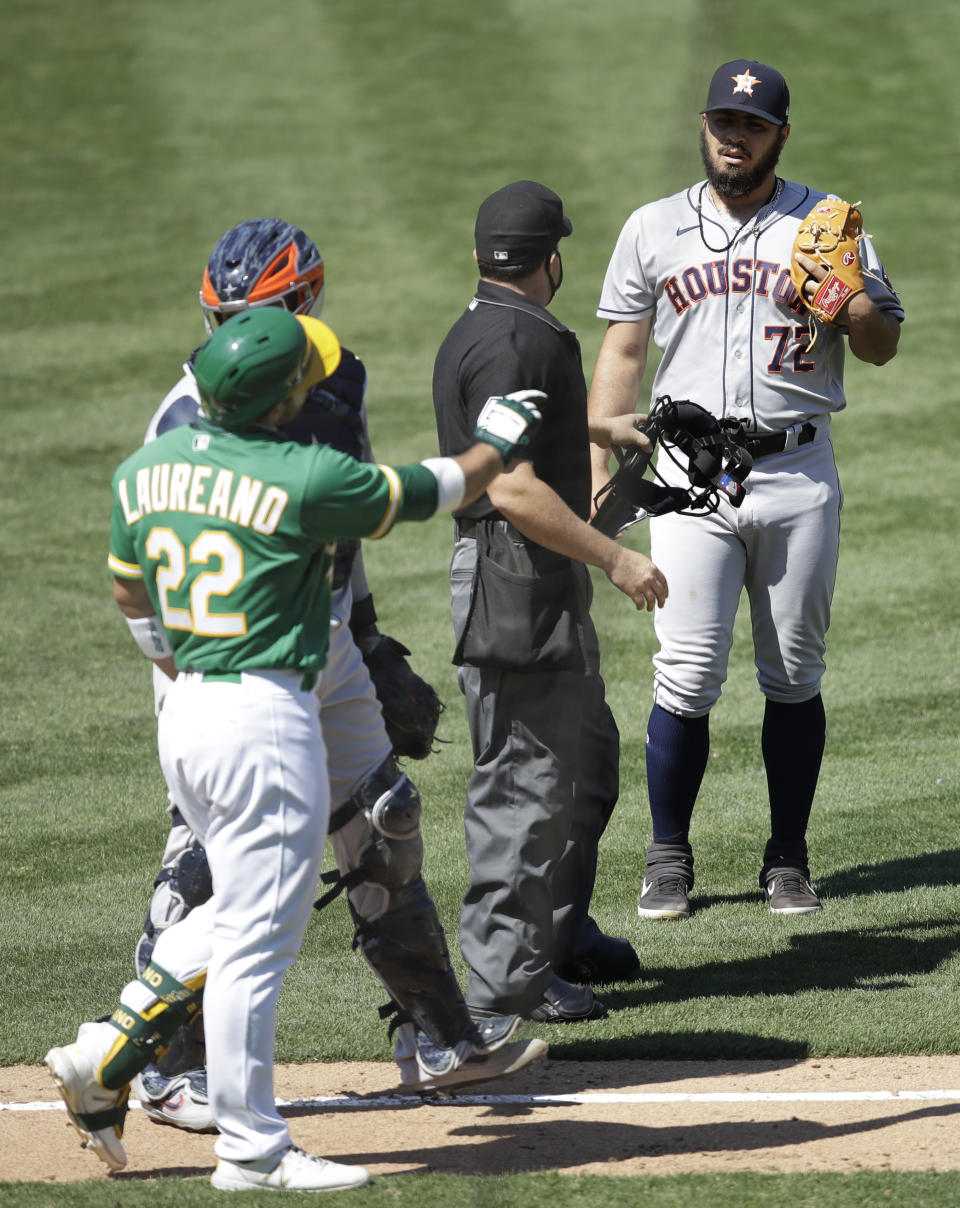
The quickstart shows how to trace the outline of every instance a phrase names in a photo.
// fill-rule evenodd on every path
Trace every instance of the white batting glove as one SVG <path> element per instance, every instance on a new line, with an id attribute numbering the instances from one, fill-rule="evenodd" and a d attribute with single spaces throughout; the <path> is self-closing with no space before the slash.
<path id="1" fill-rule="evenodd" d="M 479 416 L 474 435 L 475 439 L 489 444 L 496 449 L 506 466 L 520 450 L 529 446 L 542 421 L 542 415 L 536 403 L 547 398 L 545 392 L 530 389 L 513 392 L 505 396 L 488 398 Z"/>

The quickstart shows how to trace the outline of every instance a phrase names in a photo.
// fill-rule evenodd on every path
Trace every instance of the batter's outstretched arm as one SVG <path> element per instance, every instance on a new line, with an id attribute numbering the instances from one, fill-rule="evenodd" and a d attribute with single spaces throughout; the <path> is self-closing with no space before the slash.
<path id="1" fill-rule="evenodd" d="M 464 493 L 457 506 L 465 506 L 479 498 L 487 489 L 489 485 L 504 469 L 503 462 L 491 446 L 478 443 L 463 453 L 449 459 L 458 464 L 464 476 Z"/>
<path id="2" fill-rule="evenodd" d="M 645 371 L 652 318 L 631 322 L 611 322 L 604 337 L 594 372 L 589 399 L 589 415 L 592 423 L 635 412 L 642 380 Z M 591 445 L 591 454 L 593 481 L 593 496 L 609 479 L 610 450 L 599 445 Z"/>
<path id="3" fill-rule="evenodd" d="M 530 439 L 540 427 L 542 416 L 538 405 L 548 397 L 541 390 L 525 389 L 488 400 L 478 419 L 474 435 L 475 443 L 463 453 L 447 459 L 437 459 L 436 466 L 446 461 L 455 463 L 463 479 L 463 490 L 459 501 L 448 495 L 445 506 L 438 506 L 438 511 L 451 510 L 475 501 L 501 472 L 516 464 L 515 458 L 529 447 Z M 446 476 L 442 472 L 438 484 L 443 495 L 442 478 Z"/>
<path id="4" fill-rule="evenodd" d="M 436 482 L 437 494 L 435 510 L 428 515 L 446 514 L 473 502 L 486 492 L 489 485 L 504 469 L 504 462 L 493 446 L 478 442 L 463 453 L 454 456 L 424 459 L 419 465 L 430 471 Z M 425 514 L 411 518 L 426 519 Z"/>

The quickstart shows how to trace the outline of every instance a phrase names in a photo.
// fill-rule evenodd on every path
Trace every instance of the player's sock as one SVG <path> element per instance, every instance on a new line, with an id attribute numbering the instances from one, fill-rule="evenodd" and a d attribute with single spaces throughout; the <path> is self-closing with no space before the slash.
<path id="1" fill-rule="evenodd" d="M 646 739 L 646 768 L 654 841 L 660 843 L 678 844 L 687 842 L 691 817 L 707 763 L 709 748 L 709 714 L 696 718 L 680 717 L 654 704 L 648 723 Z"/>
<path id="2" fill-rule="evenodd" d="M 761 744 L 767 779 L 771 814 L 771 838 L 763 861 L 767 867 L 779 862 L 794 863 L 798 859 L 806 865 L 805 837 L 819 774 L 826 739 L 826 723 L 822 697 L 818 694 L 814 698 L 798 704 L 788 704 L 767 700 L 763 722 Z"/>

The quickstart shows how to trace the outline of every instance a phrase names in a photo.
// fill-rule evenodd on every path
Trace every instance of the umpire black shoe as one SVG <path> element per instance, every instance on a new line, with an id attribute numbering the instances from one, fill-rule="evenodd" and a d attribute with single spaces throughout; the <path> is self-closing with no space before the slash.
<path id="1" fill-rule="evenodd" d="M 571 983 L 595 986 L 637 980 L 642 969 L 636 952 L 627 939 L 600 935 L 599 939 L 586 951 L 574 956 L 555 968 L 559 977 Z"/>
<path id="2" fill-rule="evenodd" d="M 546 989 L 541 1003 L 527 1013 L 526 1018 L 539 1023 L 556 1023 L 577 1022 L 604 1018 L 607 1014 L 606 1008 L 594 996 L 589 986 L 574 985 L 555 975 Z"/>

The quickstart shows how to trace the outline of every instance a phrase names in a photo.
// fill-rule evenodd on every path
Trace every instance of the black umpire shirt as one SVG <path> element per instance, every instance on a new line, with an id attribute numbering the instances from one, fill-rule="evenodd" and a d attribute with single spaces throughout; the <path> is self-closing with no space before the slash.
<path id="1" fill-rule="evenodd" d="M 580 518 L 588 519 L 590 502 L 590 472 L 587 397 L 579 343 L 574 333 L 545 309 L 514 290 L 482 279 L 472 302 L 444 339 L 434 363 L 433 392 L 440 451 L 445 456 L 461 453 L 474 443 L 473 435 L 480 412 L 488 399 L 524 389 L 540 389 L 549 396 L 541 405 L 544 421 L 534 441 L 532 463 L 537 477 L 549 485 Z M 454 514 L 459 520 L 499 516 L 486 494 Z"/>

